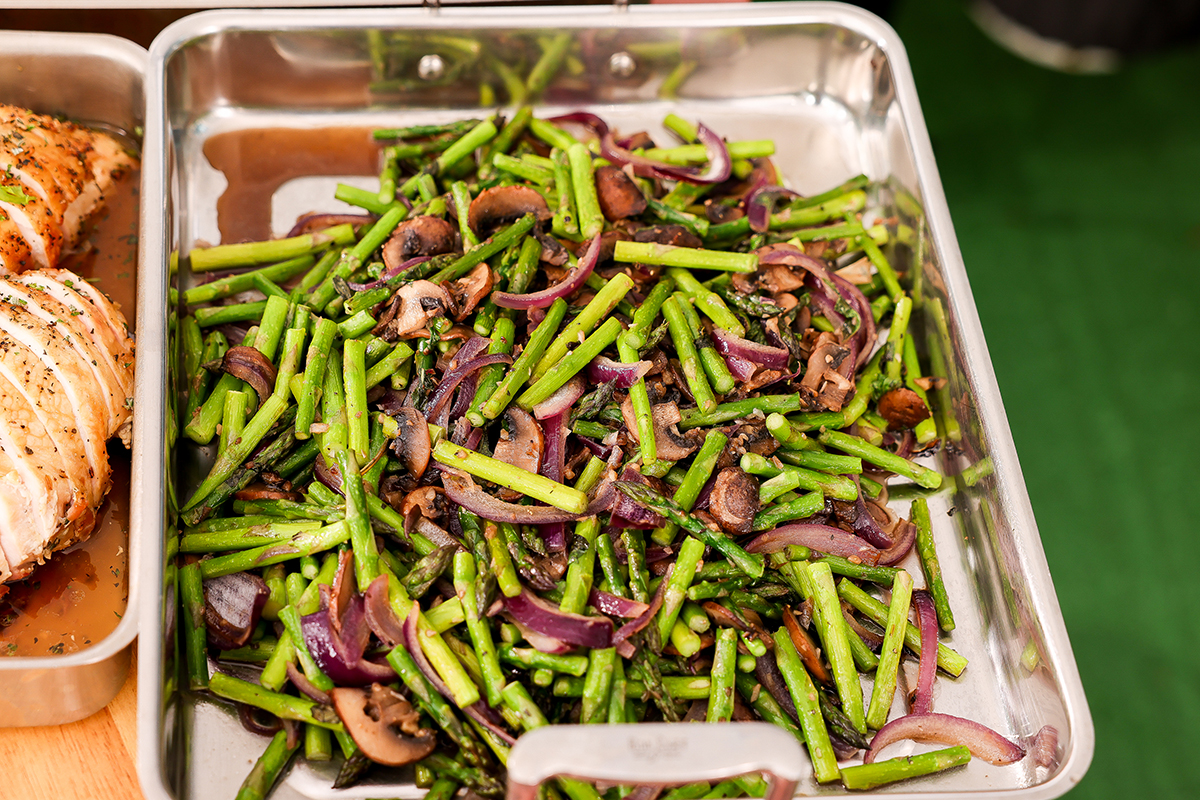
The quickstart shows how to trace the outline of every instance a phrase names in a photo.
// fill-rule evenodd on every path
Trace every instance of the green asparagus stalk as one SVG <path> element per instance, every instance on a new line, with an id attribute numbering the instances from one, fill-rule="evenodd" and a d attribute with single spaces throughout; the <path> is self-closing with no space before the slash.
<path id="1" fill-rule="evenodd" d="M 918 497 L 912 502 L 911 513 L 912 522 L 918 527 L 915 545 L 930 594 L 933 598 L 939 622 L 939 627 L 948 633 L 954 629 L 955 623 L 933 539 L 927 499 Z"/>
<path id="2" fill-rule="evenodd" d="M 901 757 L 867 764 L 850 766 L 842 769 L 842 780 L 846 788 L 854 790 L 867 790 L 898 781 L 931 774 L 955 767 L 967 764 L 971 757 L 970 752 L 966 746 L 960 745 L 917 755 Z"/>
<path id="3" fill-rule="evenodd" d="M 886 723 L 895 693 L 897 675 L 903 643 L 903 635 L 908 623 L 907 617 L 912 594 L 913 580 L 906 571 L 900 570 L 893 581 L 891 603 L 889 609 L 885 634 L 867 714 L 867 725 L 877 730 Z"/>
<path id="4" fill-rule="evenodd" d="M 737 633 L 733 628 L 722 628 L 717 632 L 714 656 L 710 678 L 710 686 L 706 722 L 728 722 L 732 717 L 734 702 L 734 684 L 736 673 Z"/>

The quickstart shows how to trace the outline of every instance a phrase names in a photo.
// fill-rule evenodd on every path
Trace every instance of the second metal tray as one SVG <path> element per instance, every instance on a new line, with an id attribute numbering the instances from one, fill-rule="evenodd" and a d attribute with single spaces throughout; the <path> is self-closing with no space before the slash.
<path id="1" fill-rule="evenodd" d="M 703 121 L 729 138 L 775 138 L 778 166 L 793 189 L 813 194 L 864 171 L 881 187 L 873 199 L 881 216 L 895 215 L 916 233 L 911 251 L 896 254 L 901 267 L 916 275 L 930 346 L 940 348 L 946 428 L 954 441 L 940 464 L 955 486 L 930 502 L 948 587 L 959 603 L 959 623 L 949 643 L 972 661 L 961 679 L 943 681 L 938 709 L 977 720 L 1026 745 L 1045 724 L 1060 731 L 1057 765 L 1046 769 L 1028 760 L 999 769 L 977 760 L 962 770 L 882 791 L 900 797 L 977 798 L 980 793 L 1041 799 L 1062 795 L 1082 777 L 1092 756 L 1093 729 L 942 191 L 903 47 L 887 24 L 856 8 L 832 3 L 772 3 L 751 5 L 541 9 L 537 8 L 202 13 L 170 26 L 152 45 L 147 143 L 144 271 L 158 276 L 145 301 L 161 315 L 166 302 L 168 253 L 222 237 L 217 199 L 229 184 L 207 157 L 215 137 L 252 130 L 325 131 L 333 127 L 409 125 L 479 114 L 479 71 L 457 67 L 450 55 L 435 53 L 438 37 L 449 36 L 503 54 L 506 43 L 567 30 L 577 38 L 591 68 L 568 85 L 553 87 L 538 115 L 586 107 L 625 131 L 656 130 L 667 111 Z M 232 796 L 263 745 L 223 709 L 173 690 L 172 610 L 155 593 L 146 594 L 139 683 L 139 772 L 152 799 Z M 279 236 L 303 211 L 334 210 L 333 187 L 340 180 L 372 185 L 368 170 L 341 174 L 277 175 L 256 231 Z M 276 798 L 422 796 L 402 772 L 339 793 L 329 789 L 336 766 L 293 768 Z M 372 44 L 382 36 L 406 41 L 403 62 L 418 65 L 423 55 L 439 55 L 440 70 L 401 72 L 376 81 Z M 143 581 L 162 582 L 164 552 L 157 536 L 145 552 Z M 798 785 L 801 795 L 839 794 L 808 779 Z M 672 88 L 680 60 L 695 62 L 687 80 Z"/>

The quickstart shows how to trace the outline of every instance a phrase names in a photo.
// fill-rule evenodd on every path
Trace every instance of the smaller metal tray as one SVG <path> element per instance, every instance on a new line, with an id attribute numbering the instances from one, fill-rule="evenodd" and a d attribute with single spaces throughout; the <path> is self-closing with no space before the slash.
<path id="1" fill-rule="evenodd" d="M 93 585 L 103 581 L 115 587 L 100 601 L 80 600 L 69 592 L 53 597 L 59 608 L 42 607 L 44 618 L 32 622 L 52 635 L 77 627 L 84 639 L 80 649 L 64 648 L 64 654 L 0 656 L 0 728 L 61 724 L 81 719 L 103 708 L 116 696 L 128 673 L 132 643 L 136 635 L 139 582 L 140 527 L 128 520 L 131 508 L 129 486 L 136 486 L 139 470 L 127 468 L 128 455 L 114 455 L 114 489 L 102 513 L 114 527 L 103 554 L 88 555 L 89 541 L 58 554 L 32 578 L 51 583 L 51 572 L 60 580 L 78 579 L 73 570 L 82 570 Z M 145 122 L 143 85 L 147 51 L 129 41 L 108 35 L 0 31 L 0 101 L 77 121 L 134 140 Z M 131 263 L 112 270 L 107 263 L 98 285 L 119 303 L 132 324 L 136 264 Z M 113 207 L 104 224 L 130 225 L 136 235 L 137 209 L 127 208 L 130 218 L 122 221 Z M 134 401 L 140 405 L 148 387 L 139 382 Z M 87 630 L 101 631 L 99 640 L 87 644 Z M 136 196 L 129 197 L 127 205 L 136 205 Z"/>

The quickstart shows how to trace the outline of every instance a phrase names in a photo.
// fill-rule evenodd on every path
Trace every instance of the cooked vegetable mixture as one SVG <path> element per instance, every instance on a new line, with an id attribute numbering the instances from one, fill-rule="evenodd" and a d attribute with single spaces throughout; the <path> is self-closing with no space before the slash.
<path id="1" fill-rule="evenodd" d="M 177 547 L 181 645 L 188 687 L 237 704 L 246 725 L 273 737 L 238 797 L 264 797 L 299 749 L 309 761 L 343 760 L 336 785 L 348 786 L 377 765 L 410 766 L 433 800 L 466 788 L 485 797 L 503 793 L 506 754 L 523 731 L 547 724 L 767 720 L 805 743 L 817 781 L 864 789 L 963 765 L 974 756 L 999 766 L 1024 758 L 1024 749 L 985 726 L 933 711 L 935 676 L 960 676 L 968 660 L 938 639 L 956 624 L 940 575 L 926 499 L 944 483 L 929 457 L 940 445 L 934 389 L 913 331 L 914 295 L 886 257 L 912 233 L 866 210 L 874 188 L 863 175 L 808 198 L 782 187 L 770 141 L 726 141 L 708 127 L 671 115 L 663 125 L 681 144 L 616 131 L 590 112 L 539 120 L 524 106 L 510 116 L 385 131 L 379 192 L 340 185 L 336 195 L 363 214 L 305 216 L 286 239 L 192 250 L 177 323 L 180 447 L 215 446 L 215 460 L 180 503 Z M 754 776 L 669 790 L 672 799 L 762 794 L 764 781 Z M 560 779 L 547 796 L 615 800 L 621 792 Z M 901 738 L 941 744 L 947 748 L 888 761 L 875 758 Z M 902 492 L 907 519 L 888 506 Z"/>

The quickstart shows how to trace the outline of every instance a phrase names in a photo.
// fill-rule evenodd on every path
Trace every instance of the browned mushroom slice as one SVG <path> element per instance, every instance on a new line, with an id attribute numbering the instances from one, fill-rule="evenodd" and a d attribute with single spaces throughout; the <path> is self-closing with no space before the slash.
<path id="1" fill-rule="evenodd" d="M 709 498 L 709 511 L 724 530 L 734 534 L 745 534 L 751 531 L 753 520 L 759 509 L 758 483 L 754 478 L 738 467 L 728 467 L 718 474 Z"/>
<path id="2" fill-rule="evenodd" d="M 450 283 L 448 288 L 454 304 L 456 321 L 460 321 L 466 318 L 488 294 L 493 285 L 493 277 L 490 269 L 486 263 L 481 263 L 464 276 Z"/>
<path id="3" fill-rule="evenodd" d="M 394 416 L 399 426 L 399 430 L 390 447 L 411 474 L 419 479 L 428 467 L 431 451 L 431 444 L 427 422 L 423 415 L 411 406 L 405 406 Z"/>
<path id="4" fill-rule="evenodd" d="M 619 168 L 606 164 L 595 169 L 595 182 L 600 209 L 606 219 L 612 221 L 637 216 L 646 211 L 647 203 L 642 192 L 632 178 Z"/>
<path id="5" fill-rule="evenodd" d="M 363 753 L 374 762 L 389 766 L 402 766 L 428 756 L 436 747 L 436 734 L 431 730 L 420 727 L 419 714 L 404 697 L 394 690 L 376 683 L 369 688 L 339 687 L 329 691 L 335 710 L 350 735 Z"/>
<path id="6" fill-rule="evenodd" d="M 452 301 L 449 293 L 445 287 L 425 280 L 419 280 L 401 287 L 394 296 L 393 302 L 396 306 L 395 314 L 384 324 L 377 326 L 376 335 L 389 341 L 412 335 L 423 329 L 431 318 L 442 315 L 452 306 Z"/>
<path id="7" fill-rule="evenodd" d="M 807 370 L 801 382 L 800 393 L 809 403 L 819 405 L 831 411 L 839 411 L 845 397 L 853 385 L 838 372 L 837 368 L 848 355 L 850 351 L 837 341 L 833 334 L 823 332 L 816 341 L 807 362 Z"/>
<path id="8" fill-rule="evenodd" d="M 912 428 L 931 416 L 929 408 L 917 393 L 907 387 L 898 387 L 885 393 L 880 399 L 878 405 L 879 414 L 888 421 L 890 429 L 902 430 Z"/>
<path id="9" fill-rule="evenodd" d="M 531 414 L 516 406 L 510 406 L 504 414 L 503 423 L 493 454 L 496 459 L 536 474 L 539 472 L 544 448 L 544 437 L 541 427 Z M 522 496 L 520 492 L 504 488 L 500 493 L 501 499 L 510 500 Z"/>
<path id="10" fill-rule="evenodd" d="M 658 458 L 667 461 L 677 461 L 695 452 L 699 445 L 678 432 L 676 425 L 682 418 L 677 405 L 673 402 L 652 405 L 652 417 Z M 630 402 L 627 397 L 621 404 L 622 415 L 631 439 L 638 442 L 636 419 Z"/>
<path id="11" fill-rule="evenodd" d="M 552 215 L 543 197 L 535 190 L 527 186 L 511 185 L 490 188 L 483 191 L 472 201 L 468 211 L 468 224 L 473 231 L 480 235 L 495 227 L 513 222 L 528 213 L 535 213 L 540 221 L 549 220 Z"/>
<path id="12" fill-rule="evenodd" d="M 452 252 L 455 247 L 455 237 L 457 232 L 452 224 L 440 217 L 428 216 L 419 216 L 400 223 L 384 245 L 382 253 L 384 262 L 387 268 L 392 269 L 415 257 L 422 256 L 430 256 Z"/>
<path id="13" fill-rule="evenodd" d="M 703 247 L 703 241 L 694 233 L 683 225 L 665 224 L 663 225 L 656 225 L 640 229 L 633 234 L 634 241 L 641 242 L 653 242 L 675 246 L 698 248 Z"/>

